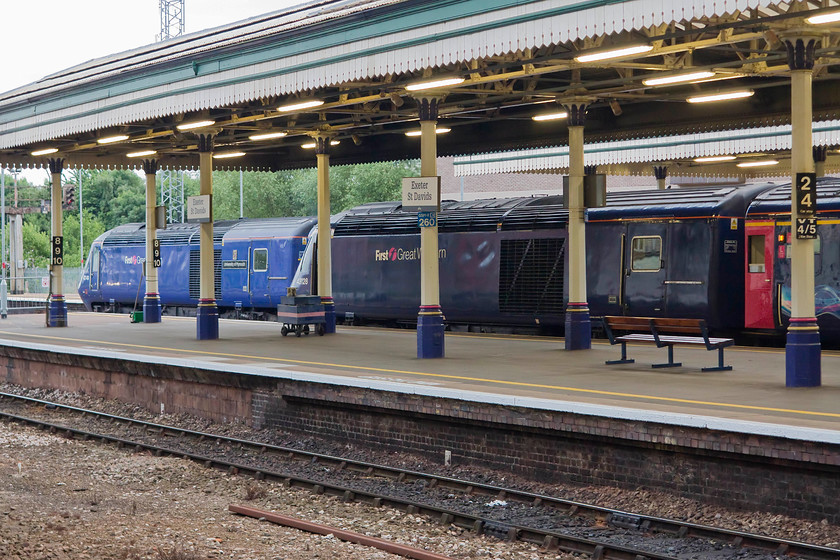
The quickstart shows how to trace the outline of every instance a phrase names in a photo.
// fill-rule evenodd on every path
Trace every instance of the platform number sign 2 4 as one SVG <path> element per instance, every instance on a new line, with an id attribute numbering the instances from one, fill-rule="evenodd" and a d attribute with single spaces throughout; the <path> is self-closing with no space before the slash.
<path id="1" fill-rule="evenodd" d="M 816 173 L 797 173 L 795 177 L 795 195 L 797 203 L 796 230 L 796 239 L 816 239 Z"/>
<path id="2" fill-rule="evenodd" d="M 52 236 L 52 259 L 51 261 L 52 265 L 63 265 L 63 236 Z"/>

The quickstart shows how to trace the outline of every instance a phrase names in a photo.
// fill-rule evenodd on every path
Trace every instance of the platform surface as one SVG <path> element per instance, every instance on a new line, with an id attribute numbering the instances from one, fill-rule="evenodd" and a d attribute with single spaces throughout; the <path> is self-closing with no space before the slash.
<path id="1" fill-rule="evenodd" d="M 197 341 L 195 318 L 165 317 L 160 324 L 131 323 L 128 314 L 69 313 L 68 327 L 47 329 L 43 315 L 11 315 L 0 323 L 0 344 L 48 349 L 53 351 L 193 366 L 231 372 L 298 379 L 517 406 L 770 435 L 840 444 L 840 351 L 822 351 L 822 386 L 813 388 L 785 388 L 785 349 L 727 347 L 725 360 L 734 370 L 702 372 L 701 368 L 717 364 L 717 352 L 693 347 L 675 347 L 675 358 L 683 367 L 653 370 L 650 364 L 666 362 L 666 350 L 647 345 L 628 345 L 628 356 L 637 360 L 634 364 L 605 365 L 605 361 L 619 358 L 620 347 L 595 339 L 591 350 L 564 351 L 562 339 L 506 335 L 446 333 L 444 359 L 417 359 L 415 331 L 339 326 L 336 334 L 325 336 L 281 337 L 281 323 L 220 320 L 219 340 Z"/>

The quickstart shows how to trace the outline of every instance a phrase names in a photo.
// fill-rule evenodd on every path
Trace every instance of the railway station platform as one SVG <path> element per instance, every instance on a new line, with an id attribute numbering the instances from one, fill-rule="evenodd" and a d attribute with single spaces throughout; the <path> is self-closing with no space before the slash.
<path id="1" fill-rule="evenodd" d="M 216 420 L 246 422 L 258 428 L 297 431 L 359 445 L 372 445 L 450 457 L 455 463 L 476 462 L 542 479 L 560 476 L 584 484 L 604 483 L 628 487 L 645 486 L 693 497 L 789 512 L 792 503 L 801 503 L 801 515 L 840 524 L 840 478 L 840 352 L 823 351 L 821 388 L 785 388 L 785 349 L 730 347 L 724 359 L 733 371 L 700 371 L 717 363 L 717 353 L 691 347 L 676 347 L 675 358 L 683 367 L 652 370 L 651 364 L 664 362 L 666 351 L 649 345 L 627 346 L 634 364 L 605 365 L 618 357 L 621 348 L 596 339 L 590 351 L 564 351 L 561 338 L 446 333 L 446 359 L 417 359 L 415 331 L 339 326 L 337 335 L 281 336 L 279 323 L 221 320 L 219 341 L 195 340 L 195 318 L 165 317 L 160 324 L 130 323 L 128 315 L 69 313 L 68 328 L 46 328 L 43 315 L 13 315 L 0 322 L 0 377 L 11 383 L 75 391 L 142 404 L 153 411 L 186 412 Z"/>

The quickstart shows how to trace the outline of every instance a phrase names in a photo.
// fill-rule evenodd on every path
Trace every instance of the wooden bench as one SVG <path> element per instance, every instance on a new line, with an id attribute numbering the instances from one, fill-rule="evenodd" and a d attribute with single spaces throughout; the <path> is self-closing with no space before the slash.
<path id="1" fill-rule="evenodd" d="M 605 364 L 635 363 L 635 360 L 627 358 L 626 346 L 627 342 L 653 343 L 659 348 L 668 347 L 668 363 L 652 364 L 652 368 L 677 367 L 683 365 L 673 361 L 673 346 L 678 345 L 703 345 L 708 351 L 718 350 L 718 366 L 702 368 L 702 371 L 725 371 L 732 370 L 732 366 L 724 365 L 724 348 L 734 344 L 734 339 L 709 337 L 705 321 L 701 319 L 661 318 L 617 316 L 604 316 L 603 320 L 604 328 L 611 344 L 621 344 L 621 359 L 606 361 Z M 614 330 L 628 333 L 619 336 L 615 335 Z"/>

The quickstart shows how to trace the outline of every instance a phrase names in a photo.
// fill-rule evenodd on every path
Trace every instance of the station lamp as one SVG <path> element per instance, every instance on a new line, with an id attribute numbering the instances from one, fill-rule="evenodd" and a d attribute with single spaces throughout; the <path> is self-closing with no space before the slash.
<path id="1" fill-rule="evenodd" d="M 97 144 L 108 144 L 120 142 L 130 139 L 128 135 L 114 135 L 116 136 L 105 137 L 97 139 Z"/>
<path id="2" fill-rule="evenodd" d="M 253 141 L 257 141 L 273 139 L 279 138 L 287 136 L 287 132 L 273 132 L 269 133 L 256 134 L 249 136 L 249 139 Z"/>
<path id="3" fill-rule="evenodd" d="M 59 151 L 58 148 L 43 148 L 45 149 L 41 149 L 30 152 L 32 156 L 38 156 L 51 154 L 55 153 Z"/>
<path id="4" fill-rule="evenodd" d="M 157 150 L 147 150 L 143 151 L 133 152 L 126 154 L 126 157 L 133 158 L 139 157 L 143 157 L 157 154 Z"/>
<path id="5" fill-rule="evenodd" d="M 277 111 L 282 112 L 288 112 L 297 111 L 320 106 L 326 103 L 322 100 L 311 99 L 313 100 L 301 101 L 277 107 Z"/>
<path id="6" fill-rule="evenodd" d="M 840 11 L 833 12 L 812 16 L 807 18 L 806 17 L 805 21 L 810 24 L 821 24 L 832 23 L 840 21 Z"/>
<path id="7" fill-rule="evenodd" d="M 740 91 L 736 91 L 707 95 L 703 95 L 687 98 L 687 102 L 692 103 L 703 103 L 746 98 L 754 95 L 754 91 L 750 90 L 744 90 Z"/>
<path id="8" fill-rule="evenodd" d="M 197 121 L 179 124 L 175 127 L 179 130 L 182 131 L 192 130 L 211 126 L 215 124 L 215 120 L 204 120 L 200 121 Z"/>
<path id="9" fill-rule="evenodd" d="M 421 130 L 412 130 L 405 132 L 405 135 L 409 137 L 416 137 L 421 136 Z M 435 134 L 442 134 L 450 132 L 451 128 L 439 127 L 435 129 Z"/>
<path id="10" fill-rule="evenodd" d="M 660 86 L 684 83 L 696 81 L 714 77 L 716 73 L 709 71 L 702 71 L 690 73 L 654 78 L 650 78 L 642 80 L 643 85 L 650 86 Z"/>
<path id="11" fill-rule="evenodd" d="M 535 121 L 547 121 L 554 120 L 563 119 L 568 117 L 568 113 L 564 111 L 564 112 L 549 113 L 545 114 L 535 115 L 530 118 Z"/>
<path id="12" fill-rule="evenodd" d="M 653 46 L 649 45 L 635 45 L 626 47 L 603 51 L 580 55 L 574 58 L 575 61 L 581 63 L 592 62 L 620 58 L 647 53 L 653 50 Z"/>
<path id="13" fill-rule="evenodd" d="M 736 164 L 739 168 L 761 167 L 777 165 L 779 162 L 776 160 L 761 160 L 757 161 L 744 162 Z"/>
<path id="14" fill-rule="evenodd" d="M 694 158 L 693 162 L 700 163 L 709 163 L 735 160 L 737 156 L 729 155 L 721 155 L 719 156 L 710 156 Z"/>
<path id="15" fill-rule="evenodd" d="M 314 142 L 310 143 L 303 144 L 302 143 L 301 148 L 308 149 L 313 149 L 318 145 Z M 330 145 L 335 146 L 340 144 L 340 141 L 336 140 L 331 140 Z"/>
<path id="16" fill-rule="evenodd" d="M 444 87 L 458 85 L 464 82 L 466 78 L 458 77 L 451 77 L 453 78 L 448 78 L 422 82 L 407 85 L 405 88 L 408 91 L 419 91 Z"/>
<path id="17" fill-rule="evenodd" d="M 213 154 L 213 159 L 223 159 L 241 157 L 246 155 L 246 152 L 226 152 Z"/>

